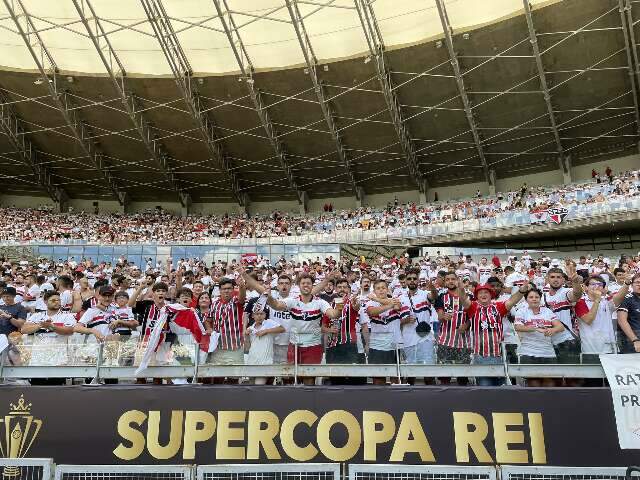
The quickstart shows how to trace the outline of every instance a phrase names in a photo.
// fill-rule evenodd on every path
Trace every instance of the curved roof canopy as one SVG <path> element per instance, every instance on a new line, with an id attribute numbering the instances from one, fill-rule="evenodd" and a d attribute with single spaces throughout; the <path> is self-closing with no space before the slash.
<path id="1" fill-rule="evenodd" d="M 635 148 L 638 138 L 637 77 L 638 58 L 634 23 L 640 14 L 629 0 L 494 0 L 482 2 L 475 0 L 139 0 L 1 0 L 0 5 L 0 103 L 1 111 L 0 172 L 9 193 L 46 193 L 53 197 L 115 198 L 122 203 L 128 200 L 233 201 L 244 205 L 251 200 L 292 199 L 377 193 L 492 180 L 494 170 L 497 177 L 555 169 L 564 157 L 578 163 Z"/>

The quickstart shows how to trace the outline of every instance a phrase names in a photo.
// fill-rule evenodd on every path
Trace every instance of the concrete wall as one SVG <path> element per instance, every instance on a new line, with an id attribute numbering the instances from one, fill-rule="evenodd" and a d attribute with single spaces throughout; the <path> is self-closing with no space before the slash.
<path id="1" fill-rule="evenodd" d="M 603 174 L 607 167 L 610 166 L 614 173 L 618 173 L 630 170 L 640 169 L 640 155 L 637 154 L 598 162 L 596 161 L 592 163 L 573 167 L 572 170 L 573 181 L 591 180 L 591 172 L 594 168 L 598 173 Z"/>
<path id="2" fill-rule="evenodd" d="M 507 178 L 499 178 L 500 174 L 498 171 L 498 177 L 496 180 L 496 191 L 500 191 L 505 192 L 510 191 L 519 190 L 525 182 L 531 187 L 533 186 L 556 185 L 564 183 L 562 173 L 559 169 L 554 171 L 541 172 L 533 174 L 528 174 Z"/>
<path id="3" fill-rule="evenodd" d="M 434 201 L 436 192 L 439 201 L 462 198 L 475 197 L 478 189 L 479 189 L 483 195 L 487 195 L 489 192 L 487 182 L 480 182 L 478 183 L 471 183 L 441 187 L 434 187 L 429 189 L 427 197 L 428 201 Z"/>

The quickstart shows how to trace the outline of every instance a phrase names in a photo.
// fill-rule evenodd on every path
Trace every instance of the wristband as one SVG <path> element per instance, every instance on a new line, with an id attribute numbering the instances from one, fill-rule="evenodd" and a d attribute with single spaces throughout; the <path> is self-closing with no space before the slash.
<path id="1" fill-rule="evenodd" d="M 635 340 L 632 340 L 632 343 L 635 343 L 640 342 L 640 338 L 636 338 Z"/>

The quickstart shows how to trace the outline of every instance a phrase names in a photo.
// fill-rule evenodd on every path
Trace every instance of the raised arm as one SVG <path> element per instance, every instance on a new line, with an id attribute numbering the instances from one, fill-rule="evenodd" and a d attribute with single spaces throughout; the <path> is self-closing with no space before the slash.
<path id="1" fill-rule="evenodd" d="M 627 294 L 628 294 L 631 283 L 631 276 L 628 276 L 625 280 L 624 284 L 616 294 L 614 294 L 611 300 L 614 304 L 616 308 L 621 305 Z"/>
<path id="2" fill-rule="evenodd" d="M 519 288 L 510 298 L 505 301 L 505 306 L 508 312 L 523 298 L 532 287 L 530 283 L 526 283 L 519 287 Z"/>
<path id="3" fill-rule="evenodd" d="M 572 262 L 566 265 L 567 275 L 572 285 L 572 291 L 568 295 L 568 300 L 574 303 L 578 301 L 582 297 L 583 291 L 582 287 L 583 281 L 582 276 L 576 273 L 576 265 Z"/>

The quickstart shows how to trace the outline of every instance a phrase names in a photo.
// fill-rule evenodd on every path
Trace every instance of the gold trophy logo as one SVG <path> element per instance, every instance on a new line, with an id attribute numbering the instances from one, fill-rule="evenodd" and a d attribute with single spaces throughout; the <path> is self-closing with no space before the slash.
<path id="1" fill-rule="evenodd" d="M 39 432 L 42 425 L 42 420 L 34 418 L 30 411 L 32 404 L 26 404 L 22 394 L 16 404 L 10 403 L 10 411 L 4 418 L 0 418 L 0 424 L 4 422 L 4 432 L 0 429 L 0 452 L 4 458 L 23 458 L 28 452 Z M 16 466 L 9 466 L 4 467 L 2 476 L 14 478 L 20 476 L 20 467 Z"/>

